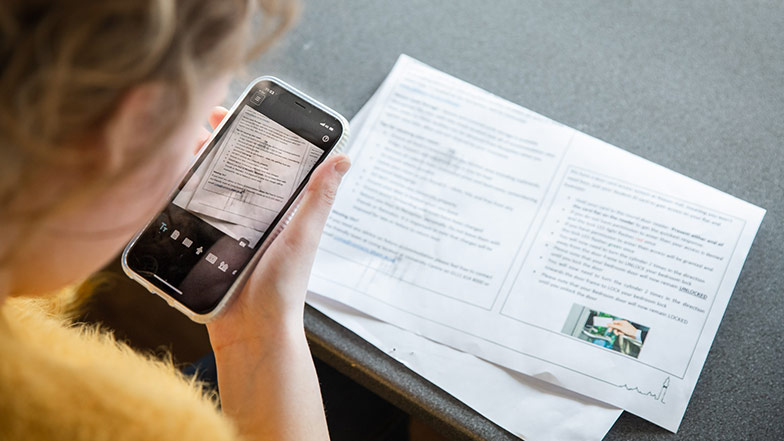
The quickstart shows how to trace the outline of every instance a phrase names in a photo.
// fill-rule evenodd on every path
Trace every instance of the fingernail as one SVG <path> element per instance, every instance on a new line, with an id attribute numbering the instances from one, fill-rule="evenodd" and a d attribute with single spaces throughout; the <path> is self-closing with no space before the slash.
<path id="1" fill-rule="evenodd" d="M 334 167 L 337 172 L 342 176 L 348 171 L 351 165 L 351 161 L 347 158 L 341 160 L 336 163 Z"/>

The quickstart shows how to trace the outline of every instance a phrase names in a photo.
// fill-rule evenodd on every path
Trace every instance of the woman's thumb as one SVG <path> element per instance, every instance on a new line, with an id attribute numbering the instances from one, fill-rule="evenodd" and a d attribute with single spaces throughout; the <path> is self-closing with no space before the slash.
<path id="1" fill-rule="evenodd" d="M 311 253 L 315 254 L 323 229 L 329 214 L 343 176 L 348 170 L 350 166 L 350 160 L 344 153 L 329 158 L 320 165 L 313 173 L 309 182 L 303 192 L 302 199 L 296 213 L 281 235 L 280 239 L 285 242 L 285 248 L 296 255 Z"/>

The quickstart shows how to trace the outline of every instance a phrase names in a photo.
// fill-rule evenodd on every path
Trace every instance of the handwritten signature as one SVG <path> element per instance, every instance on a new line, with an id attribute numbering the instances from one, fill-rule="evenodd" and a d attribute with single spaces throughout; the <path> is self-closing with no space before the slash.
<path id="1" fill-rule="evenodd" d="M 648 391 L 642 390 L 635 386 L 630 386 L 626 384 L 620 385 L 614 385 L 620 388 L 623 388 L 627 390 L 636 392 L 641 395 L 650 397 L 657 401 L 661 402 L 662 404 L 666 404 L 664 400 L 669 386 L 670 380 L 669 375 L 663 382 L 661 387 L 658 392 Z"/>

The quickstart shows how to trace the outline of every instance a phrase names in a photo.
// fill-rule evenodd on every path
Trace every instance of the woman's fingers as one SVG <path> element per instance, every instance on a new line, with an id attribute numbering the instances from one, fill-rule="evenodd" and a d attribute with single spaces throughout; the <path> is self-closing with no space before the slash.
<path id="1" fill-rule="evenodd" d="M 213 130 L 216 128 L 225 117 L 229 111 L 227 109 L 221 106 L 216 106 L 218 107 L 213 108 L 208 118 L 208 122 Z"/>
<path id="2" fill-rule="evenodd" d="M 276 242 L 281 242 L 279 250 L 287 254 L 289 258 L 305 265 L 310 266 L 320 239 L 325 224 L 343 176 L 348 170 L 350 166 L 350 159 L 342 153 L 328 159 L 315 170 L 305 190 L 300 204 L 295 215 Z"/>
<path id="3" fill-rule="evenodd" d="M 226 115 L 227 115 L 228 111 L 223 107 L 218 106 L 218 107 L 213 108 L 208 118 L 208 122 L 213 130 L 217 127 Z M 197 155 L 204 143 L 209 139 L 211 132 L 205 128 L 200 128 L 200 133 L 197 139 L 196 145 L 194 147 L 193 154 Z"/>
<path id="4" fill-rule="evenodd" d="M 203 145 L 209 138 L 211 134 L 206 128 L 200 126 L 199 131 L 200 132 L 193 150 L 194 157 L 198 153 Z"/>
<path id="5" fill-rule="evenodd" d="M 249 308 L 232 308 L 239 311 L 245 310 L 254 311 L 250 315 L 255 321 L 262 317 L 267 321 L 281 320 L 299 324 L 302 318 L 302 309 L 313 262 L 322 232 L 343 175 L 351 165 L 347 156 L 339 155 L 329 158 L 316 169 L 302 195 L 302 199 L 294 217 L 266 251 L 247 284 L 238 304 L 244 305 Z"/>

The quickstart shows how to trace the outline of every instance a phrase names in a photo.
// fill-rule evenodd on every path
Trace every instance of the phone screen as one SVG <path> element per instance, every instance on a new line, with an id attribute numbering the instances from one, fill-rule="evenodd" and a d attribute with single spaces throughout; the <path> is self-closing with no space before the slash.
<path id="1" fill-rule="evenodd" d="M 142 233 L 127 253 L 126 261 L 129 268 L 195 312 L 206 313 L 214 308 L 288 209 L 314 168 L 323 161 L 342 135 L 342 126 L 339 120 L 273 81 L 265 80 L 255 84 L 210 143 L 184 179 L 172 199 L 158 216 Z"/>

